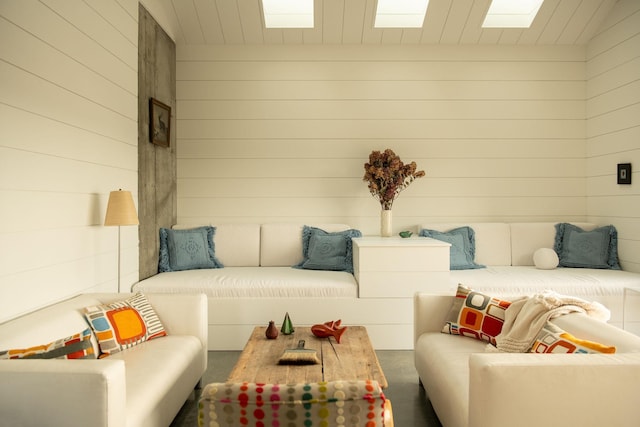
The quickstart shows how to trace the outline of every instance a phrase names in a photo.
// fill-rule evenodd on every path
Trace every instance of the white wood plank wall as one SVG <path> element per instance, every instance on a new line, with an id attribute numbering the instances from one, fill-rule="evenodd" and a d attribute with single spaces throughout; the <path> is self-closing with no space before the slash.
<path id="1" fill-rule="evenodd" d="M 589 44 L 587 54 L 588 95 L 587 100 L 587 153 L 588 157 L 587 170 L 588 206 L 589 220 L 598 223 L 612 223 L 617 227 L 619 234 L 619 253 L 623 269 L 640 272 L 640 2 L 633 0 L 620 0 L 598 33 Z M 617 163 L 633 163 L 632 185 L 617 185 Z"/>
<path id="2" fill-rule="evenodd" d="M 586 220 L 585 47 L 431 46 L 227 46 L 179 45 L 177 55 L 178 220 L 183 223 L 300 221 L 345 222 L 370 235 L 379 233 L 379 205 L 362 181 L 363 165 L 372 149 L 392 148 L 406 162 L 415 161 L 428 175 L 414 183 L 394 202 L 394 233 L 430 221 L 576 221 Z"/>
<path id="3" fill-rule="evenodd" d="M 134 0 L 19 0 L 0 2 L 0 124 L 0 290 L 0 322 L 20 314 L 82 292 L 97 291 L 115 291 L 117 287 L 117 227 L 103 227 L 103 223 L 109 192 L 121 188 L 137 192 L 137 134 L 138 2 Z M 122 227 L 122 284 L 132 284 L 138 278 L 138 242 L 137 227 Z"/>

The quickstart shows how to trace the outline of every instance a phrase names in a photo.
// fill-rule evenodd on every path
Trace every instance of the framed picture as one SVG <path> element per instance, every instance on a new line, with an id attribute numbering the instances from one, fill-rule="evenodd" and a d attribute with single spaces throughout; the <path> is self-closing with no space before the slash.
<path id="1" fill-rule="evenodd" d="M 617 183 L 620 184 L 631 184 L 631 174 L 632 172 L 630 163 L 625 163 L 623 164 L 618 164 L 617 167 Z"/>
<path id="2" fill-rule="evenodd" d="M 150 98 L 150 141 L 155 144 L 160 146 L 169 147 L 170 143 L 170 131 L 171 107 L 153 98 Z"/>

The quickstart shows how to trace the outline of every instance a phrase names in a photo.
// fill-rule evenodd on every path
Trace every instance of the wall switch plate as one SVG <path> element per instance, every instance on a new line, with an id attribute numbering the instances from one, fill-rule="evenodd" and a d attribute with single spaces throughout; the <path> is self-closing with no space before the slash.
<path id="1" fill-rule="evenodd" d="M 631 167 L 631 163 L 621 163 L 617 165 L 617 184 L 631 184 L 632 171 Z"/>

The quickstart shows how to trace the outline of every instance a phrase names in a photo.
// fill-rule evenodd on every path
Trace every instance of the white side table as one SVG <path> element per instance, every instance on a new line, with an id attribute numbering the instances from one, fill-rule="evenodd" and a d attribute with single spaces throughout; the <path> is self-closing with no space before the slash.
<path id="1" fill-rule="evenodd" d="M 416 292 L 451 293 L 449 278 L 450 244 L 430 238 L 422 237 L 412 237 L 404 239 L 399 237 L 370 237 L 353 238 L 353 253 L 354 273 L 359 285 L 359 298 L 412 298 Z"/>
<path id="2" fill-rule="evenodd" d="M 634 287 L 625 287 L 623 294 L 623 329 L 640 336 L 640 288 Z"/>

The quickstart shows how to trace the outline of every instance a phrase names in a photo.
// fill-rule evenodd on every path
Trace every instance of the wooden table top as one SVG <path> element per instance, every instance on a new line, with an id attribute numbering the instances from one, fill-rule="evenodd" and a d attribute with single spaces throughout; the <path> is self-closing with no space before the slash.
<path id="1" fill-rule="evenodd" d="M 378 381 L 382 388 L 386 388 L 388 384 L 364 326 L 348 326 L 339 344 L 332 338 L 317 338 L 311 332 L 309 327 L 295 327 L 295 332 L 290 335 L 279 334 L 278 339 L 270 340 L 265 337 L 266 327 L 256 327 L 228 378 L 229 382 L 275 383 L 279 384 L 347 380 L 361 380 L 370 379 Z M 305 348 L 316 350 L 321 363 L 314 365 L 278 365 L 278 361 L 286 349 L 296 348 L 300 339 L 306 340 Z"/>

